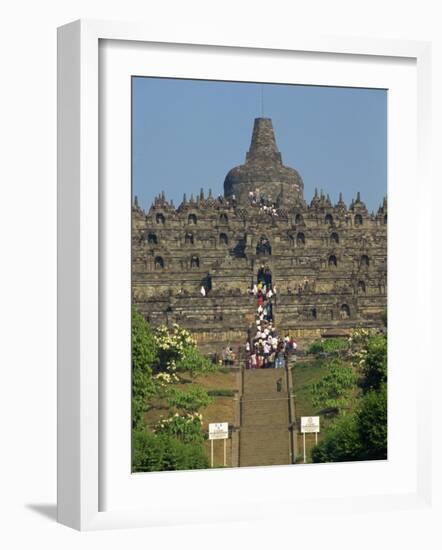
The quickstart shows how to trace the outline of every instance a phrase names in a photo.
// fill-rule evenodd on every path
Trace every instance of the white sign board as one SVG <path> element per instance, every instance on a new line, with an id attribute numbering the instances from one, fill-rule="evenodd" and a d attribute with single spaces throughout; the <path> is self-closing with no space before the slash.
<path id="1" fill-rule="evenodd" d="M 228 437 L 228 423 L 226 422 L 224 423 L 209 423 L 209 440 L 220 439 L 227 439 Z"/>
<path id="2" fill-rule="evenodd" d="M 312 417 L 301 417 L 301 433 L 318 433 L 320 430 L 320 417 L 318 416 L 314 416 Z"/>

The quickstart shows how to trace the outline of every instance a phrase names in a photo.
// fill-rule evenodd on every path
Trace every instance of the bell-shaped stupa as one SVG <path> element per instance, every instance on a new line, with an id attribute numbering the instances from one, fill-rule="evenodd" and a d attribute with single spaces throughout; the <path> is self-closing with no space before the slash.
<path id="1" fill-rule="evenodd" d="M 296 205 L 303 201 L 303 193 L 304 185 L 301 177 L 295 169 L 283 165 L 281 155 L 277 147 L 273 129 L 272 120 L 268 118 L 256 118 L 255 120 L 250 148 L 246 156 L 245 164 L 235 167 L 228 172 L 224 182 L 224 192 L 226 199 L 235 195 L 237 202 L 245 204 L 249 199 L 249 193 L 259 194 L 276 203 L 280 207 L 288 207 Z"/>

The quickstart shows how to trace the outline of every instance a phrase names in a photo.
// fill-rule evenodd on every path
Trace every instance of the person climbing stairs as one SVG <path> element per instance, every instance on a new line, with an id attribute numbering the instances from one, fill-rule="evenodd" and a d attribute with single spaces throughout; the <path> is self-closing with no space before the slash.
<path id="1" fill-rule="evenodd" d="M 289 396 L 285 369 L 264 369 L 260 370 L 243 370 L 243 390 L 241 402 L 241 417 L 239 466 L 280 465 L 292 463 L 291 448 L 291 435 L 289 425 Z"/>
<path id="2" fill-rule="evenodd" d="M 291 430 L 294 418 L 293 400 L 290 394 L 291 382 L 291 372 L 287 367 L 286 360 L 288 356 L 287 341 L 278 337 L 273 321 L 272 299 L 276 293 L 272 283 L 272 276 L 270 270 L 261 265 L 257 275 L 257 283 L 251 291 L 257 299 L 256 326 L 256 335 L 246 346 L 246 350 L 250 350 L 250 357 L 242 371 L 242 387 L 240 407 L 239 456 L 239 466 L 281 465 L 294 463 L 293 437 Z"/>

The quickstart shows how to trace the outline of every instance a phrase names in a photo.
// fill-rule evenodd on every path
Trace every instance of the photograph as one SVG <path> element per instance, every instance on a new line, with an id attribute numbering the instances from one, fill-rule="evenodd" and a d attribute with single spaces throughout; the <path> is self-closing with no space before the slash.
<path id="1" fill-rule="evenodd" d="M 388 90 L 294 84 L 225 81 L 132 76 L 131 87 L 132 203 L 127 205 L 131 210 L 132 473 L 379 460 L 387 460 L 387 105 Z"/>
<path id="2" fill-rule="evenodd" d="M 442 43 L 440 2 L 304 2 L 244 0 L 218 3 L 201 1 L 127 2 L 20 1 L 3 4 L 3 76 L 2 236 L 7 248 L 3 256 L 2 428 L 3 457 L 1 549 L 90 550 L 130 547 L 175 550 L 275 549 L 302 545 L 317 550 L 372 550 L 376 547 L 434 550 L 442 548 L 441 406 L 440 323 L 442 308 L 439 213 L 442 203 Z"/>

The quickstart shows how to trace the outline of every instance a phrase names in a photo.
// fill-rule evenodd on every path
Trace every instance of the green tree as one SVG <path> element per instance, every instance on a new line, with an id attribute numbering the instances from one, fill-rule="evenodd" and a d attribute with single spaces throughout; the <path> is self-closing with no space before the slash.
<path id="1" fill-rule="evenodd" d="M 153 369 L 158 361 L 157 348 L 154 336 L 148 324 L 135 307 L 133 307 L 132 312 L 132 421 L 133 427 L 140 427 L 143 423 L 143 416 L 147 409 L 149 400 L 156 393 L 156 385 L 153 376 Z"/>
<path id="2" fill-rule="evenodd" d="M 207 406 L 213 402 L 213 400 L 205 389 L 199 386 L 193 386 L 189 388 L 184 389 L 173 387 L 169 390 L 168 400 L 169 406 L 179 409 L 189 413 L 195 413 L 200 409 Z"/>
<path id="3" fill-rule="evenodd" d="M 387 458 L 387 351 L 387 336 L 383 334 L 377 334 L 367 330 L 359 330 L 352 336 L 353 358 L 362 376 L 360 384 L 364 390 L 362 396 L 356 399 L 356 405 L 352 413 L 342 417 L 337 418 L 324 437 L 312 452 L 312 458 L 314 462 L 332 462 L 354 460 L 374 460 Z M 319 382 L 315 386 L 317 403 L 331 405 L 335 399 L 337 407 L 340 399 L 345 398 L 346 387 L 350 383 L 350 379 L 346 380 L 342 366 L 335 364 L 328 374 Z"/>
<path id="4" fill-rule="evenodd" d="M 212 361 L 200 353 L 196 345 L 190 345 L 185 348 L 182 356 L 175 362 L 176 373 L 189 373 L 193 379 L 198 375 L 216 371 L 217 367 Z"/>
<path id="5" fill-rule="evenodd" d="M 215 371 L 217 367 L 207 358 L 201 354 L 197 346 L 196 342 L 188 331 L 177 324 L 173 324 L 171 328 L 164 326 L 157 328 L 154 334 L 156 345 L 157 343 L 159 361 L 157 371 L 162 372 L 166 371 L 173 373 L 177 376 L 184 373 L 190 374 L 193 378 L 197 375 Z"/>
<path id="6" fill-rule="evenodd" d="M 362 397 L 355 413 L 337 419 L 325 436 L 313 450 L 312 457 L 313 462 L 338 462 L 356 460 L 378 460 L 387 458 L 387 391 L 385 383 L 378 391 L 370 391 Z"/>
<path id="7" fill-rule="evenodd" d="M 313 406 L 322 409 L 331 409 L 338 413 L 344 413 L 351 405 L 356 379 L 356 374 L 352 367 L 336 357 L 323 365 L 327 371 L 326 375 L 320 380 L 311 386 L 312 400 Z"/>
<path id="8" fill-rule="evenodd" d="M 135 471 L 154 471 L 204 468 L 208 465 L 203 446 L 205 435 L 202 431 L 202 416 L 198 413 L 199 409 L 210 404 L 212 400 L 205 389 L 193 383 L 190 388 L 176 387 L 186 381 L 185 376 L 195 379 L 197 375 L 216 370 L 216 366 L 199 352 L 195 341 L 188 331 L 175 324 L 171 327 L 162 326 L 154 331 L 134 306 L 132 313 L 132 379 L 133 467 Z M 164 403 L 168 404 L 170 416 L 157 422 L 153 432 L 146 429 L 144 415 L 155 402 Z"/>
<path id="9" fill-rule="evenodd" d="M 382 384 L 378 391 L 369 391 L 363 398 L 357 414 L 357 419 L 359 435 L 362 445 L 362 459 L 368 460 L 383 459 L 387 459 L 387 440 L 388 430 L 387 407 L 387 389 L 386 384 Z"/>
<path id="10" fill-rule="evenodd" d="M 365 391 L 376 390 L 380 388 L 382 384 L 385 384 L 387 380 L 387 337 L 384 335 L 378 335 L 370 337 L 365 348 L 365 353 L 362 359 L 361 364 L 363 377 L 362 386 Z"/>
<path id="11" fill-rule="evenodd" d="M 352 414 L 339 418 L 329 429 L 326 436 L 312 449 L 312 461 L 316 463 L 321 462 L 338 462 L 358 460 L 361 454 L 361 444 L 356 415 Z"/>

